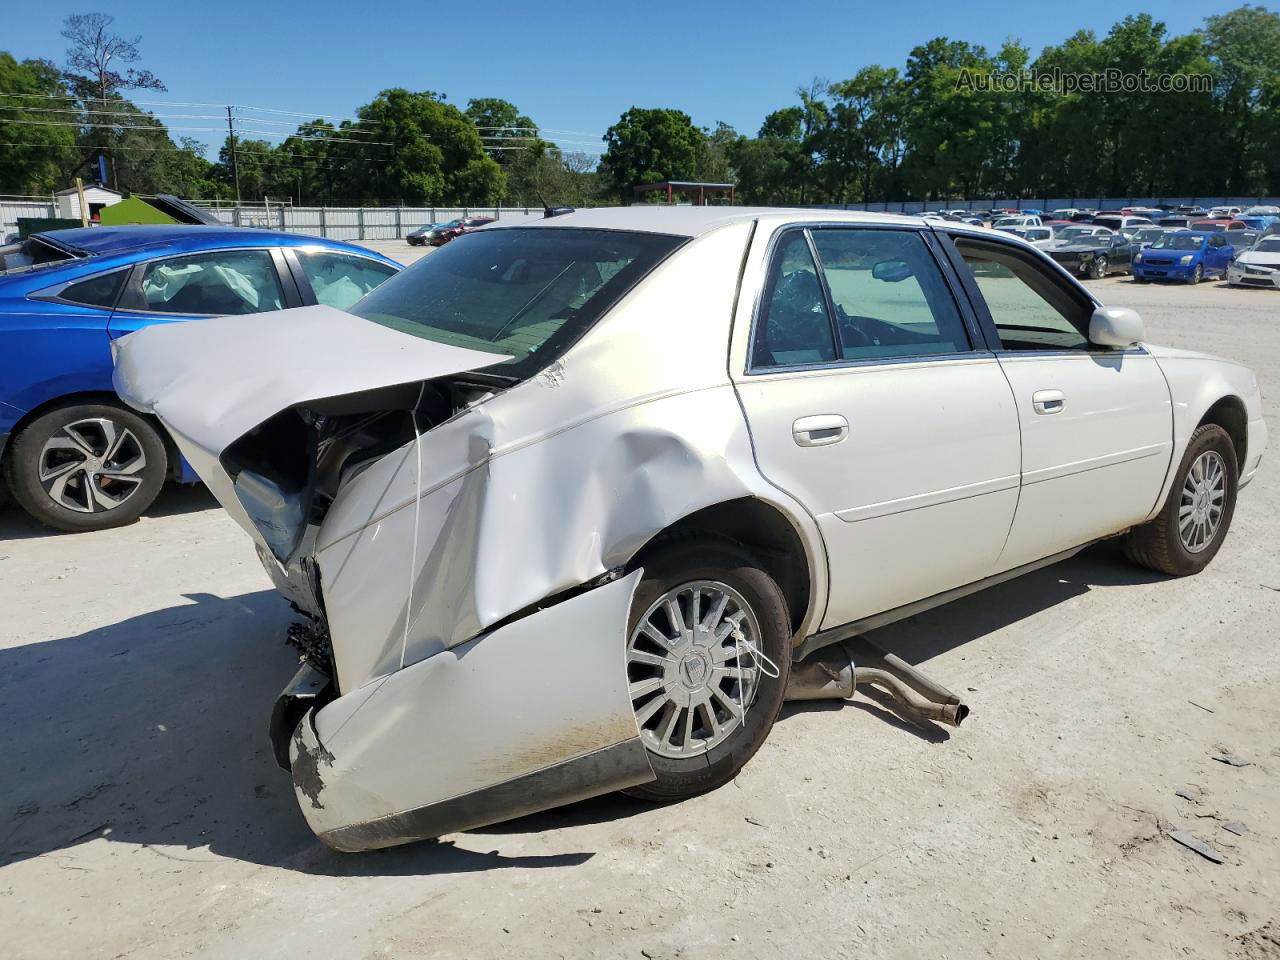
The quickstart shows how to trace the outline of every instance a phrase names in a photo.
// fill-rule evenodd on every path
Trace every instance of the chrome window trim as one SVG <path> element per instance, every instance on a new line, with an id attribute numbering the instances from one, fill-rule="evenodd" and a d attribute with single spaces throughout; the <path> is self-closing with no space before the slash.
<path id="1" fill-rule="evenodd" d="M 965 318 L 965 314 L 938 255 L 929 244 L 927 236 L 929 228 L 895 223 L 868 223 L 837 221 L 787 222 L 776 229 L 770 239 L 763 258 L 764 272 L 763 281 L 757 287 L 747 342 L 747 357 L 743 376 L 756 377 L 811 371 L 837 372 L 849 368 L 924 363 L 961 359 L 970 360 L 984 357 L 994 359 L 993 352 L 974 344 L 974 334 Z M 785 236 L 794 231 L 802 231 L 817 270 L 833 333 L 835 350 L 843 350 L 835 320 L 827 281 L 823 273 L 824 269 L 809 231 L 826 229 L 883 230 L 913 233 L 919 236 L 938 270 L 939 278 L 947 288 L 966 336 L 970 341 L 970 350 L 943 354 L 917 354 L 878 358 L 857 358 L 784 365 L 758 366 L 754 363 L 755 340 L 766 291 L 769 287 L 770 273 L 777 248 Z"/>

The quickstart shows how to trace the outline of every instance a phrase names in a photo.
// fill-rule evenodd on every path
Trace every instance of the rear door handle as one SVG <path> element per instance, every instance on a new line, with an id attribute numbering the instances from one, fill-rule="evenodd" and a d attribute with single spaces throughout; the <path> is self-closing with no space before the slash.
<path id="1" fill-rule="evenodd" d="M 797 445 L 809 447 L 832 444 L 843 441 L 847 437 L 849 430 L 847 420 L 841 415 L 828 414 L 803 417 L 793 421 L 793 438 Z"/>
<path id="2" fill-rule="evenodd" d="M 1050 389 L 1035 392 L 1032 397 L 1033 408 L 1037 414 L 1048 415 L 1060 413 L 1065 409 L 1065 394 L 1060 390 Z"/>

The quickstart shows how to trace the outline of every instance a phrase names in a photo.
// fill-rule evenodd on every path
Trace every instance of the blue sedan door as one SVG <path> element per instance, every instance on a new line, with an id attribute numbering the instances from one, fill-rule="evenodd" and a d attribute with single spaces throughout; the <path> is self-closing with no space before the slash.
<path id="1" fill-rule="evenodd" d="M 109 332 L 113 339 L 154 323 L 178 321 L 214 316 L 259 313 L 301 305 L 297 289 L 279 250 L 274 248 L 245 249 L 241 248 L 164 257 L 142 263 L 136 266 L 111 318 Z"/>
<path id="2" fill-rule="evenodd" d="M 1234 258 L 1234 249 L 1224 234 L 1216 234 L 1209 238 L 1206 254 L 1205 273 L 1225 273 L 1229 264 Z"/>

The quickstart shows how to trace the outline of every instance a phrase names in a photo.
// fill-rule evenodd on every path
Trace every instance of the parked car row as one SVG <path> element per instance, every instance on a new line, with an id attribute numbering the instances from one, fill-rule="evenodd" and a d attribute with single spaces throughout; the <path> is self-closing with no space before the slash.
<path id="1" fill-rule="evenodd" d="M 440 246 L 466 233 L 495 222 L 497 218 L 489 217 L 465 217 L 437 224 L 428 224 L 410 233 L 405 237 L 410 246 L 419 245 Z"/>

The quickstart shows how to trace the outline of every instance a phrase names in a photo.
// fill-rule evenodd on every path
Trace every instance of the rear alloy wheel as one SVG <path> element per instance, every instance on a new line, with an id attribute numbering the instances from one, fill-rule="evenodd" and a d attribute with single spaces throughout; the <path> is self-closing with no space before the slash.
<path id="1" fill-rule="evenodd" d="M 168 472 L 167 452 L 158 431 L 146 420 L 125 408 L 109 404 L 72 404 L 48 411 L 23 428 L 14 442 L 7 463 L 9 483 L 16 499 L 32 516 L 50 526 L 72 532 L 103 529 L 131 523 L 156 499 Z"/>
<path id="2" fill-rule="evenodd" d="M 628 679 L 638 727 L 657 780 L 625 792 L 644 799 L 666 802 L 684 799 L 715 789 L 732 779 L 763 743 L 781 708 L 790 666 L 790 626 L 786 603 L 778 586 L 744 550 L 728 543 L 696 544 L 679 541 L 657 551 L 644 562 L 645 575 L 635 593 L 626 656 Z"/>
<path id="3" fill-rule="evenodd" d="M 1221 426 L 1206 423 L 1193 434 L 1164 507 L 1155 518 L 1129 531 L 1125 538 L 1126 554 L 1135 562 L 1170 575 L 1183 576 L 1198 573 L 1213 559 L 1225 538 L 1233 516 L 1238 482 L 1236 453 L 1229 436 Z"/>
<path id="4" fill-rule="evenodd" d="M 1092 261 L 1090 269 L 1090 276 L 1094 279 L 1100 279 L 1106 276 L 1107 270 L 1107 261 L 1105 257 L 1099 256 Z"/>

